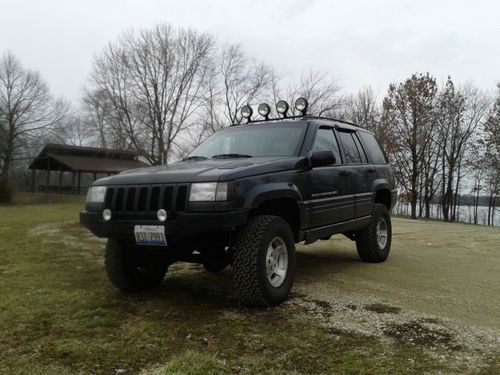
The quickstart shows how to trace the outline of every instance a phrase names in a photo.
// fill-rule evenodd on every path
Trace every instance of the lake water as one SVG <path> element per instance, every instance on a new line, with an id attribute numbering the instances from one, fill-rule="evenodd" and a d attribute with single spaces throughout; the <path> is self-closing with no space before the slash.
<path id="1" fill-rule="evenodd" d="M 461 206 L 457 208 L 458 214 L 458 221 L 468 223 L 473 223 L 473 214 L 474 206 Z M 478 206 L 478 224 L 483 225 L 487 225 L 488 206 Z M 410 205 L 397 204 L 395 208 L 393 209 L 393 213 L 401 215 L 410 215 L 411 209 Z M 442 215 L 441 210 L 439 205 L 433 204 L 431 206 L 431 217 L 433 218 L 442 219 Z M 500 226 L 500 207 L 497 207 L 495 211 L 494 220 L 494 226 Z M 418 213 L 418 205 L 417 207 L 417 215 Z"/>

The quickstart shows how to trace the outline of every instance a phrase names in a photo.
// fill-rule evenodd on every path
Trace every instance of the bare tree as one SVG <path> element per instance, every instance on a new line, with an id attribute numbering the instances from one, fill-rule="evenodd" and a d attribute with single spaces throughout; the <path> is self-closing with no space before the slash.
<path id="1" fill-rule="evenodd" d="M 486 181 L 488 196 L 488 224 L 493 226 L 497 200 L 500 195 L 500 83 L 496 85 L 498 89 L 494 104 L 486 122 L 483 143 L 485 147 L 485 156 L 487 168 L 487 174 Z"/>
<path id="2" fill-rule="evenodd" d="M 485 188 L 484 179 L 486 168 L 485 157 L 484 152 L 481 141 L 473 146 L 474 151 L 471 155 L 471 157 L 467 160 L 466 165 L 470 172 L 470 176 L 472 180 L 473 186 L 470 191 L 473 195 L 473 204 L 472 221 L 474 224 L 478 224 L 479 214 L 479 208 L 480 198 Z"/>
<path id="3" fill-rule="evenodd" d="M 430 211 L 432 202 L 436 196 L 440 185 L 438 179 L 441 166 L 442 145 L 440 141 L 435 139 L 436 129 L 432 129 L 429 135 L 431 141 L 428 146 L 428 151 L 423 161 L 423 168 L 422 175 L 420 179 L 421 189 L 420 188 L 421 195 L 419 211 L 419 216 L 422 217 L 424 212 L 425 218 L 430 218 Z"/>
<path id="4" fill-rule="evenodd" d="M 428 74 L 414 74 L 404 82 L 390 85 L 388 93 L 383 102 L 383 112 L 382 119 L 383 133 L 390 135 L 386 138 L 391 140 L 386 146 L 388 151 L 396 161 L 396 175 L 399 183 L 405 190 L 411 194 L 411 217 L 416 219 L 417 211 L 417 203 L 420 197 L 420 179 L 427 163 L 426 161 L 435 125 L 435 104 L 437 92 L 436 80 Z"/>
<path id="5" fill-rule="evenodd" d="M 30 140 L 39 136 L 63 118 L 67 110 L 67 105 L 61 100 L 56 101 L 51 96 L 47 85 L 38 72 L 31 71 L 23 68 L 19 60 L 12 53 L 7 52 L 0 58 L 0 182 L 0 188 L 6 188 L 9 182 L 9 173 L 13 163 L 17 160 L 25 158 L 27 150 L 26 146 Z"/>
<path id="6" fill-rule="evenodd" d="M 450 209 L 456 206 L 455 203 L 457 199 L 461 175 L 460 171 L 463 165 L 463 155 L 471 144 L 472 136 L 478 129 L 487 111 L 489 103 L 485 96 L 476 89 L 470 86 L 467 86 L 457 91 L 451 78 L 448 78 L 444 89 L 439 98 L 439 113 L 437 117 L 439 124 L 438 136 L 440 141 L 442 153 L 442 188 L 441 201 L 443 216 L 445 221 L 455 220 L 455 210 L 450 213 Z"/>
<path id="7" fill-rule="evenodd" d="M 95 59 L 85 101 L 91 104 L 94 110 L 102 109 L 109 126 L 119 137 L 127 142 L 126 147 L 139 149 L 152 164 L 167 163 L 168 159 L 181 145 L 177 143 L 179 134 L 193 121 L 194 114 L 198 111 L 203 103 L 206 73 L 214 45 L 213 39 L 210 35 L 184 29 L 176 29 L 168 25 L 163 24 L 150 29 L 137 31 L 131 30 L 123 34 L 116 42 L 111 44 Z M 96 122 L 100 128 L 104 129 L 103 123 Z"/>
<path id="8" fill-rule="evenodd" d="M 61 143 L 72 144 L 70 145 L 81 146 L 90 145 L 94 143 L 95 134 L 95 130 L 92 125 L 82 113 L 74 112 L 66 116 L 63 124 L 56 124 L 51 132 L 54 140 Z"/>
<path id="9" fill-rule="evenodd" d="M 283 89 L 278 87 L 278 91 L 274 93 L 275 98 L 285 99 L 290 103 L 291 107 L 290 111 L 292 115 L 298 115 L 293 105 L 295 100 L 300 97 L 306 98 L 309 103 L 308 113 L 317 116 L 326 116 L 335 117 L 337 112 L 341 109 L 345 99 L 339 95 L 341 88 L 336 79 L 325 72 L 311 70 L 302 74 L 298 81 L 290 83 L 287 88 Z"/>
<path id="10" fill-rule="evenodd" d="M 275 78 L 275 74 L 272 68 L 262 63 L 249 58 L 241 49 L 240 45 L 228 45 L 223 47 L 221 52 L 214 55 L 205 72 L 205 81 L 203 105 L 196 123 L 188 129 L 185 146 L 187 152 L 189 148 L 196 146 L 208 136 L 230 124 L 237 124 L 241 122 L 240 110 L 244 105 L 254 104 L 260 100 L 264 101 L 268 96 Z"/>
<path id="11" fill-rule="evenodd" d="M 346 98 L 344 107 L 345 107 L 343 118 L 373 132 L 377 135 L 378 131 L 378 126 L 380 122 L 381 110 L 377 100 L 377 96 L 371 87 L 367 86 L 360 90 L 356 95 L 352 95 Z"/>
<path id="12" fill-rule="evenodd" d="M 269 91 L 274 73 L 270 67 L 262 63 L 249 59 L 241 50 L 240 45 L 231 45 L 225 47 L 222 52 L 219 63 L 220 67 L 220 76 L 222 96 L 224 105 L 224 115 L 230 124 L 241 123 L 240 110 L 244 105 L 251 104 L 259 100 L 265 99 L 265 94 Z"/>
<path id="13" fill-rule="evenodd" d="M 96 143 L 103 148 L 113 147 L 113 145 L 108 146 L 110 139 L 114 133 L 112 125 L 112 106 L 106 96 L 105 92 L 99 91 L 94 91 L 84 90 L 82 116 L 84 116 L 90 127 L 92 127 L 97 138 Z"/>
<path id="14" fill-rule="evenodd" d="M 160 25 L 150 30 L 128 31 L 115 42 L 110 44 L 94 61 L 89 84 L 84 94 L 84 108 L 90 122 L 95 129 L 99 144 L 106 148 L 110 144 L 122 148 L 136 148 L 154 164 L 166 163 L 171 155 L 182 156 L 208 136 L 227 125 L 241 122 L 240 109 L 247 104 L 256 105 L 262 102 L 276 103 L 278 99 L 295 100 L 299 95 L 309 98 L 311 112 L 318 115 L 324 115 L 337 109 L 341 103 L 337 82 L 326 74 L 312 71 L 303 75 L 299 81 L 284 88 L 280 79 L 272 68 L 245 55 L 239 45 L 223 46 L 218 53 L 212 36 L 165 25 Z"/>

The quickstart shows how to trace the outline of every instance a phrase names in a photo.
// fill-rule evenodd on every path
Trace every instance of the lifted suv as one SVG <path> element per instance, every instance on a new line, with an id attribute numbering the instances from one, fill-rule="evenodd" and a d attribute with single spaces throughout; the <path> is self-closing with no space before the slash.
<path id="1" fill-rule="evenodd" d="M 341 233 L 355 242 L 360 259 L 367 262 L 382 262 L 388 257 L 391 244 L 391 222 L 389 213 L 395 202 L 397 194 L 392 170 L 383 151 L 371 133 L 351 124 L 337 120 L 305 116 L 258 122 L 229 127 L 214 134 L 182 161 L 174 164 L 134 170 L 97 180 L 89 190 L 85 211 L 80 213 L 80 222 L 97 236 L 108 238 L 105 260 L 107 273 L 112 284 L 124 291 L 134 291 L 155 286 L 162 281 L 169 265 L 177 261 L 200 262 L 208 272 L 218 272 L 231 265 L 236 291 L 241 301 L 248 305 L 271 305 L 280 303 L 286 299 L 291 289 L 296 267 L 295 244 L 302 241 L 306 244 Z"/>

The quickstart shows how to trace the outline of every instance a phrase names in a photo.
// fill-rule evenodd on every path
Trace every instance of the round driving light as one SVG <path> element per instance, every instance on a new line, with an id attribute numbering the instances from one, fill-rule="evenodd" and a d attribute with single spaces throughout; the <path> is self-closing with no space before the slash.
<path id="1" fill-rule="evenodd" d="M 163 209 L 161 209 L 157 211 L 157 217 L 160 222 L 162 222 L 166 221 L 167 217 L 167 212 Z"/>
<path id="2" fill-rule="evenodd" d="M 253 111 L 251 107 L 247 105 L 246 105 L 241 108 L 241 113 L 242 117 L 247 119 L 249 120 L 253 113 Z"/>
<path id="3" fill-rule="evenodd" d="M 284 118 L 288 117 L 287 116 L 287 112 L 289 108 L 289 104 L 284 100 L 280 100 L 276 105 L 276 109 L 278 113 L 283 115 Z"/>
<path id="4" fill-rule="evenodd" d="M 271 109 L 269 105 L 265 103 L 263 103 L 258 106 L 258 110 L 259 114 L 265 118 L 267 120 L 270 113 Z"/>
<path id="5" fill-rule="evenodd" d="M 103 209 L 102 216 L 105 221 L 109 221 L 111 219 L 112 215 L 111 210 L 109 209 L 105 209 L 104 211 Z"/>
<path id="6" fill-rule="evenodd" d="M 302 115 L 305 115 L 308 107 L 308 102 L 305 98 L 301 97 L 295 101 L 295 108 L 299 111 L 300 111 Z"/>

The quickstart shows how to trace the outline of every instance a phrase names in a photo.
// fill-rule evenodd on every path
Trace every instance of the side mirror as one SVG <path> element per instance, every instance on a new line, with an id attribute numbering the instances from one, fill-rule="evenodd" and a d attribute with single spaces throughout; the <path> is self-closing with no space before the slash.
<path id="1" fill-rule="evenodd" d="M 335 164 L 336 160 L 334 153 L 331 151 L 313 151 L 310 157 L 311 165 L 311 167 L 317 167 L 326 166 L 330 165 Z"/>

